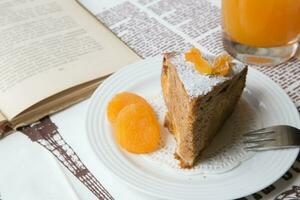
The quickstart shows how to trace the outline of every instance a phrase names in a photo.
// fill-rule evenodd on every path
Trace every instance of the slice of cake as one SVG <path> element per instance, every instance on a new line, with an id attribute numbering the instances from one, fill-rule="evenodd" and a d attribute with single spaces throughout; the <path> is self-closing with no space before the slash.
<path id="1" fill-rule="evenodd" d="M 201 60 L 193 59 L 189 59 L 192 61 L 187 61 L 187 54 L 179 53 L 168 53 L 164 55 L 163 68 L 161 79 L 163 94 L 168 111 L 165 118 L 165 125 L 175 137 L 177 142 L 176 156 L 181 162 L 181 167 L 192 167 L 195 163 L 201 152 L 211 141 L 225 121 L 232 113 L 242 93 L 245 83 L 247 71 L 247 67 L 241 64 L 234 63 L 230 61 L 226 62 L 220 62 L 207 57 Z M 209 65 L 214 62 L 218 64 L 219 70 L 215 68 L 210 69 Z M 227 69 L 226 74 L 222 70 Z"/>

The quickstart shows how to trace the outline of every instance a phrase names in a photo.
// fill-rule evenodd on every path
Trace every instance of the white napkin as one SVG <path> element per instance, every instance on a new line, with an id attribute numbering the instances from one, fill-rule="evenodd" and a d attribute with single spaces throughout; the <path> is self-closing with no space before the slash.
<path id="1" fill-rule="evenodd" d="M 71 185 L 66 178 L 65 174 L 61 170 L 54 158 L 48 151 L 44 149 L 38 144 L 33 142 L 26 136 L 18 132 L 12 134 L 0 141 L 0 200 L 19 200 L 17 199 L 27 200 L 79 200 Z"/>

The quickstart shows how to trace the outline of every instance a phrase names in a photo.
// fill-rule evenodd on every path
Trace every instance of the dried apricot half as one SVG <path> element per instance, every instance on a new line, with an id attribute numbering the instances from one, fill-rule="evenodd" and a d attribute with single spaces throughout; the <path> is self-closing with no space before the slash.
<path id="1" fill-rule="evenodd" d="M 154 111 L 148 104 L 140 103 L 131 104 L 122 109 L 118 115 L 114 126 L 115 130 L 115 134 L 117 142 L 121 147 L 132 153 L 146 153 L 151 152 L 155 150 L 159 147 L 160 137 L 160 128 L 159 123 Z"/>
<path id="2" fill-rule="evenodd" d="M 114 123 L 120 111 L 125 107 L 131 104 L 139 103 L 143 103 L 148 104 L 146 100 L 139 96 L 135 94 L 128 92 L 121 92 L 113 97 L 111 101 L 108 103 L 107 112 L 108 120 L 112 123 Z"/>
<path id="3" fill-rule="evenodd" d="M 212 64 L 203 58 L 201 53 L 199 49 L 195 48 L 191 48 L 189 52 L 185 53 L 185 60 L 190 62 L 194 64 L 194 68 L 199 72 L 203 74 L 210 75 L 220 75 L 225 76 L 229 74 L 231 67 L 230 68 L 230 63 L 232 59 L 229 55 L 225 54 L 218 55 L 214 60 Z"/>
<path id="4" fill-rule="evenodd" d="M 194 63 L 195 67 L 195 68 L 197 71 L 207 75 L 212 74 L 212 67 L 210 63 L 202 57 L 202 55 L 198 48 L 191 48 L 189 52 L 185 53 L 185 60 Z"/>
<path id="5" fill-rule="evenodd" d="M 217 74 L 225 76 L 229 74 L 231 68 L 230 65 L 231 60 L 232 62 L 232 57 L 230 55 L 226 54 L 220 54 L 222 55 L 218 55 L 214 60 L 213 65 L 213 74 Z"/>

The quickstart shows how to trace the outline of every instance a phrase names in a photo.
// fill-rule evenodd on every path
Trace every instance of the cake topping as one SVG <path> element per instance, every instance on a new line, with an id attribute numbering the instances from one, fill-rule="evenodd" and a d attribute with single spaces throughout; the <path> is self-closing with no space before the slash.
<path id="1" fill-rule="evenodd" d="M 185 60 L 185 54 L 178 53 L 174 53 L 169 59 L 176 69 L 177 73 L 183 84 L 187 92 L 191 99 L 200 95 L 204 95 L 211 91 L 214 87 L 218 85 L 223 83 L 224 81 L 229 80 L 240 73 L 245 67 L 242 63 L 235 61 L 230 62 L 230 69 L 229 73 L 225 76 L 219 75 L 211 75 L 200 73 L 195 68 L 193 63 Z M 214 60 L 216 65 L 218 61 L 213 55 L 207 54 L 202 53 L 202 57 L 210 63 L 214 63 Z"/>
<path id="2" fill-rule="evenodd" d="M 185 53 L 185 57 L 186 61 L 190 61 L 190 62 L 194 63 L 195 66 L 194 66 L 197 71 L 202 73 L 204 74 L 208 74 L 208 75 L 213 73 L 212 67 L 210 63 L 202 57 L 201 52 L 196 48 L 191 48 L 189 52 Z"/>
<path id="3" fill-rule="evenodd" d="M 202 56 L 201 52 L 196 48 L 191 48 L 189 52 L 185 53 L 185 60 L 194 64 L 194 68 L 199 72 L 206 75 L 220 75 L 225 76 L 229 74 L 230 70 L 230 63 L 232 59 L 229 55 L 225 54 L 218 55 L 214 60 L 212 63 L 211 63 L 204 58 Z"/>
<path id="4" fill-rule="evenodd" d="M 221 54 L 216 57 L 213 62 L 213 74 L 215 74 L 225 76 L 229 74 L 231 67 L 230 62 L 232 61 L 232 57 L 227 54 Z"/>

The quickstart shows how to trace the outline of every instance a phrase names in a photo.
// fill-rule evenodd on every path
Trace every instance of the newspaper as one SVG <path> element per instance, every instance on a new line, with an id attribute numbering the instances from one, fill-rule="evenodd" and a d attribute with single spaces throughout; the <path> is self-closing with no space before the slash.
<path id="1" fill-rule="evenodd" d="M 223 52 L 221 22 L 220 1 L 213 0 L 209 2 L 205 0 L 106 0 L 80 0 L 81 3 L 89 10 L 116 35 L 139 55 L 144 58 L 153 56 L 170 51 L 186 50 L 193 46 L 200 48 L 201 50 L 216 54 Z M 282 87 L 294 102 L 299 112 L 300 110 L 300 59 L 293 58 L 289 62 L 273 67 L 263 67 L 253 66 L 267 75 Z M 300 199 L 300 159 L 299 157 L 293 166 L 282 178 L 272 185 L 261 191 L 250 196 L 241 199 L 283 199 L 287 198 L 292 199 Z"/>
<path id="2" fill-rule="evenodd" d="M 91 1 L 89 10 L 114 33 L 140 56 L 144 58 L 157 55 L 167 51 L 186 50 L 193 46 L 197 47 L 204 51 L 217 54 L 223 51 L 222 38 L 220 9 L 215 5 L 205 0 L 132 0 L 128 1 L 124 0 L 104 0 L 100 1 L 92 0 L 80 0 L 85 5 Z M 300 110 L 300 59 L 295 58 L 286 63 L 273 67 L 261 67 L 253 66 L 266 74 L 279 84 L 293 100 L 299 112 Z"/>

